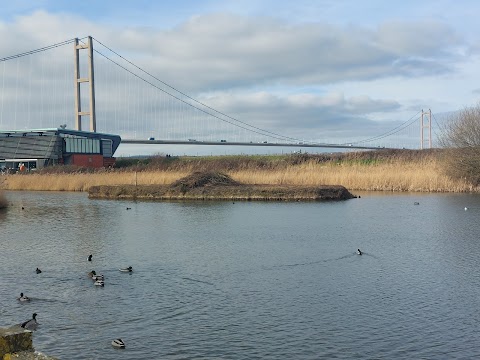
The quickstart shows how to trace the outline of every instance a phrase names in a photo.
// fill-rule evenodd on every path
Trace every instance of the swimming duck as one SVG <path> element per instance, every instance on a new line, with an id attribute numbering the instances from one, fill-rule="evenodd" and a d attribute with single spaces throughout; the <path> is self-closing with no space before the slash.
<path id="1" fill-rule="evenodd" d="M 104 281 L 102 280 L 96 280 L 94 284 L 95 286 L 99 286 L 104 287 Z"/>
<path id="2" fill-rule="evenodd" d="M 22 293 L 24 292 L 20 293 L 20 297 L 16 299 L 22 302 L 30 301 L 30 298 L 29 298 Z"/>
<path id="3" fill-rule="evenodd" d="M 91 278 L 94 276 L 96 276 L 96 273 L 93 269 L 91 272 L 87 273 L 87 276 Z"/>
<path id="4" fill-rule="evenodd" d="M 90 254 L 88 257 L 88 261 L 92 261 L 92 256 L 94 255 Z"/>
<path id="5" fill-rule="evenodd" d="M 133 270 L 132 266 L 128 266 L 130 267 L 124 268 L 119 269 L 119 271 L 124 272 L 132 272 Z"/>
<path id="6" fill-rule="evenodd" d="M 92 276 L 92 280 L 97 281 L 104 281 L 104 276 L 102 275 L 94 275 L 96 276 Z"/>
<path id="7" fill-rule="evenodd" d="M 24 322 L 20 325 L 22 328 L 31 329 L 31 328 L 35 328 L 38 323 L 37 323 L 36 319 L 37 313 L 33 313 L 32 318 Z"/>
<path id="8" fill-rule="evenodd" d="M 419 202 L 414 202 L 414 205 L 419 205 Z"/>
<path id="9" fill-rule="evenodd" d="M 358 255 L 362 255 L 362 251 L 359 249 L 357 249 L 357 253 Z"/>
<path id="10" fill-rule="evenodd" d="M 116 339 L 112 341 L 112 346 L 119 348 L 125 348 L 125 345 L 122 339 Z"/>
<path id="11" fill-rule="evenodd" d="M 36 271 L 37 274 L 43 273 L 42 272 L 37 266 Z"/>

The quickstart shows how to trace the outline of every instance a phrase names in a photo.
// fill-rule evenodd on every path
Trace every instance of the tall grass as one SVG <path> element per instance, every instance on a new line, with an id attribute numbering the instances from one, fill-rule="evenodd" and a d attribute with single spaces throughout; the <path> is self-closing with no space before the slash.
<path id="1" fill-rule="evenodd" d="M 342 185 L 351 190 L 394 191 L 433 192 L 463 192 L 480 191 L 479 187 L 474 187 L 465 181 L 452 179 L 445 175 L 440 167 L 435 162 L 427 163 L 397 163 L 376 165 L 362 165 L 356 164 L 348 165 L 342 164 L 338 165 L 334 164 L 321 165 L 312 163 L 307 163 L 297 166 L 291 166 L 280 172 L 273 172 L 268 170 L 242 171 L 233 171 L 229 173 L 234 180 L 244 183 L 255 184 L 302 185 L 306 186 L 325 185 Z"/>
<path id="2" fill-rule="evenodd" d="M 155 172 L 112 172 L 90 173 L 44 174 L 32 174 L 26 175 L 22 174 L 8 175 L 3 185 L 4 189 L 13 190 L 40 190 L 63 191 L 87 191 L 91 186 L 100 185 L 148 185 L 155 184 L 164 185 L 169 184 L 178 179 L 187 175 L 189 173 L 181 172 L 167 172 L 163 171 Z"/>
<path id="3" fill-rule="evenodd" d="M 137 163 L 114 171 L 59 173 L 50 172 L 26 175 L 9 175 L 2 185 L 3 189 L 20 190 L 87 191 L 92 185 L 167 185 L 195 171 L 220 171 L 226 173 L 240 183 L 256 185 L 262 184 L 271 185 L 309 186 L 326 185 L 342 185 L 351 190 L 407 191 L 430 192 L 480 192 L 480 187 L 476 187 L 462 179 L 452 179 L 446 175 L 442 158 L 435 152 L 424 151 L 420 152 L 411 151 L 387 152 L 373 152 L 351 153 L 342 155 L 336 154 L 281 156 L 270 157 L 266 156 L 234 156 L 199 158 L 182 158 L 174 159 L 154 158 L 151 162 Z"/>

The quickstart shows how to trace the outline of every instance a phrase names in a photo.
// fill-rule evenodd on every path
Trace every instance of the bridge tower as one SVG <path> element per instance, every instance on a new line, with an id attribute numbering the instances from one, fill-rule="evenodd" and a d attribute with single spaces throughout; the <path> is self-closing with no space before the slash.
<path id="1" fill-rule="evenodd" d="M 79 44 L 79 39 L 75 37 L 74 46 L 74 54 L 75 64 L 74 68 L 75 78 L 75 130 L 82 130 L 82 116 L 88 115 L 90 119 L 90 132 L 96 132 L 95 98 L 94 81 L 93 47 L 92 37 L 88 36 L 87 44 Z M 83 49 L 88 50 L 88 77 L 80 77 L 79 51 Z M 80 85 L 83 83 L 89 83 L 89 95 L 90 99 L 88 111 L 82 111 L 81 104 L 81 98 Z"/>
<path id="2" fill-rule="evenodd" d="M 420 123 L 421 137 L 421 141 L 420 148 L 424 150 L 425 141 L 428 141 L 428 148 L 430 149 L 432 148 L 431 133 L 431 108 L 427 111 L 423 111 L 423 109 L 422 108 L 421 115 Z M 425 132 L 427 133 L 429 139 L 425 139 Z M 423 131 L 425 130 L 423 129 L 428 129 L 428 131 Z"/>

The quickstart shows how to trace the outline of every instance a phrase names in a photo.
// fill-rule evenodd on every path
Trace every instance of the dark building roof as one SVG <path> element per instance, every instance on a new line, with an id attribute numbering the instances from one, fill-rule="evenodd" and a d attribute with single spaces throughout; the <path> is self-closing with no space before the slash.
<path id="1" fill-rule="evenodd" d="M 6 159 L 27 158 L 42 158 L 57 159 L 62 157 L 62 152 L 63 146 L 62 138 L 70 137 L 91 139 L 104 140 L 111 140 L 111 151 L 112 157 L 121 142 L 121 137 L 117 135 L 89 132 L 58 128 L 50 128 L 48 129 L 11 130 L 0 130 L 0 158 Z"/>

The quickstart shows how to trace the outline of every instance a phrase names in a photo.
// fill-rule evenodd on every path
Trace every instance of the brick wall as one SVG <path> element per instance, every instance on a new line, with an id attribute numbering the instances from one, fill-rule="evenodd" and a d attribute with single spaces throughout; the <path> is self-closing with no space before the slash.
<path id="1" fill-rule="evenodd" d="M 104 166 L 104 159 L 102 155 L 94 154 L 73 154 L 70 158 L 69 165 L 73 165 L 83 167 L 87 167 L 100 168 Z"/>

